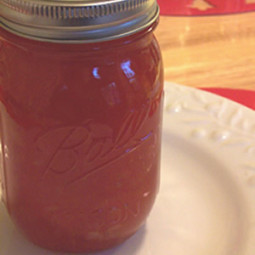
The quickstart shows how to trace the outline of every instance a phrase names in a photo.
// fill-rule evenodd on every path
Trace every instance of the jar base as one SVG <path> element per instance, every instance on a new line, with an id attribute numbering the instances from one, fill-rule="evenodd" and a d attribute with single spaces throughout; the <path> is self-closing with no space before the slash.
<path id="1" fill-rule="evenodd" d="M 143 226 L 143 225 L 137 229 L 137 230 L 130 234 L 125 237 L 118 238 L 109 240 L 101 241 L 96 240 L 92 242 L 93 241 L 84 240 L 84 244 L 83 246 L 80 242 L 78 246 L 74 244 L 71 248 L 71 245 L 66 243 L 60 246 L 61 245 L 56 245 L 56 246 L 44 244 L 35 241 L 28 237 L 26 237 L 28 241 L 29 241 L 38 247 L 54 252 L 73 253 L 79 254 L 88 253 L 95 253 L 112 249 L 119 246 L 127 241 L 140 230 Z"/>

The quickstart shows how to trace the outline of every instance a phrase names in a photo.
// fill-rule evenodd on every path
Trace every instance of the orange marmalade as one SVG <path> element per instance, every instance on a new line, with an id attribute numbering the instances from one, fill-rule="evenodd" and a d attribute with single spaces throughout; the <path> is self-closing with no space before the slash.
<path id="1" fill-rule="evenodd" d="M 3 184 L 3 200 L 14 223 L 29 240 L 42 247 L 57 251 L 74 252 L 86 252 L 106 249 L 122 242 L 135 233 L 145 221 L 153 205 L 158 188 L 159 180 L 163 79 L 162 63 L 159 48 L 153 33 L 157 20 L 148 27 L 138 32 L 111 40 L 83 43 L 41 41 L 20 36 L 0 27 L 0 86 L 1 136 L 3 159 L 3 166 L 1 177 Z"/>

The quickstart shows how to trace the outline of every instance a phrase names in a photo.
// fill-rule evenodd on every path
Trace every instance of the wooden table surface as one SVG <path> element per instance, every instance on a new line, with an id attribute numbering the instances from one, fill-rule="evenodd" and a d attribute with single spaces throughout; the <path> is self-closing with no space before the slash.
<path id="1" fill-rule="evenodd" d="M 250 89 L 255 90 L 255 12 L 239 14 L 214 16 L 194 17 L 182 17 L 160 16 L 160 22 L 155 32 L 161 47 L 165 70 L 165 80 L 185 85 L 196 87 L 220 87 Z"/>

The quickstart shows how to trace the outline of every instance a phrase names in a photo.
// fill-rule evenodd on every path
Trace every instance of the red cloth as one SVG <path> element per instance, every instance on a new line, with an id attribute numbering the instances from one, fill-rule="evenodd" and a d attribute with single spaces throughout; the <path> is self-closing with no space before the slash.
<path id="1" fill-rule="evenodd" d="M 255 3 L 248 3 L 248 0 L 158 0 L 161 15 L 204 15 L 217 14 L 236 13 L 250 11 L 255 10 Z"/>
<path id="2" fill-rule="evenodd" d="M 255 110 L 255 91 L 238 89 L 234 89 L 218 88 L 203 88 L 201 89 L 227 98 L 237 102 L 246 106 L 254 110 Z"/>

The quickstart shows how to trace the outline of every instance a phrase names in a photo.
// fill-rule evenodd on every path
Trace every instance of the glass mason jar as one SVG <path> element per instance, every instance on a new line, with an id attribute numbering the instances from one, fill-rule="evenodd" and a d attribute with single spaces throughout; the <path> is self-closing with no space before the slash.
<path id="1" fill-rule="evenodd" d="M 159 178 L 162 109 L 163 89 L 163 70 L 159 48 L 153 33 L 158 21 L 158 6 L 154 0 L 75 1 L 0 0 L 0 96 L 2 159 L 1 178 L 3 193 L 2 198 L 12 220 L 25 236 L 34 243 L 42 247 L 57 251 L 80 252 L 96 251 L 108 248 L 122 242 L 135 233 L 145 221 L 153 205 L 158 188 Z"/>

